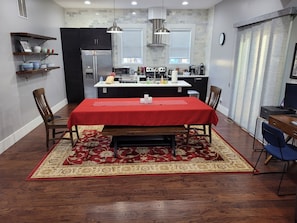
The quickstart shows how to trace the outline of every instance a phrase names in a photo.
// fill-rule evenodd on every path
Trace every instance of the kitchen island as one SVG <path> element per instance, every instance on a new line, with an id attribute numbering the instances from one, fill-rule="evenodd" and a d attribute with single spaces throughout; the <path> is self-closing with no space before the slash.
<path id="1" fill-rule="evenodd" d="M 93 86 L 98 88 L 98 98 L 127 98 L 136 97 L 141 98 L 144 94 L 148 94 L 153 97 L 176 97 L 187 96 L 187 91 L 192 85 L 183 80 L 179 80 L 175 83 L 169 81 L 166 83 L 160 83 L 160 81 L 141 81 L 137 83 L 121 83 L 117 81 L 111 84 L 108 84 L 103 81 L 97 83 Z"/>

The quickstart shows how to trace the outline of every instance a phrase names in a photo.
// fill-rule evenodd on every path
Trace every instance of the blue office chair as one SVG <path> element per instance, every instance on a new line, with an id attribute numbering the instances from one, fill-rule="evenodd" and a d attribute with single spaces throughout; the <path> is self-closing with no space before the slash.
<path id="1" fill-rule="evenodd" d="M 297 147 L 293 145 L 286 143 L 283 132 L 279 129 L 274 127 L 271 125 L 264 122 L 262 124 L 262 132 L 263 138 L 267 143 L 268 144 L 264 144 L 263 148 L 261 151 L 257 161 L 254 167 L 254 174 L 256 174 L 257 173 L 256 168 L 259 161 L 264 150 L 265 151 L 276 159 L 281 161 L 285 161 L 282 172 L 276 172 L 282 174 L 281 177 L 277 191 L 278 196 L 279 195 L 289 195 L 287 194 L 280 194 L 280 190 L 282 181 L 285 173 L 287 172 L 288 166 L 290 161 L 294 161 L 297 160 Z M 275 172 L 265 172 L 268 173 L 277 173 Z"/>

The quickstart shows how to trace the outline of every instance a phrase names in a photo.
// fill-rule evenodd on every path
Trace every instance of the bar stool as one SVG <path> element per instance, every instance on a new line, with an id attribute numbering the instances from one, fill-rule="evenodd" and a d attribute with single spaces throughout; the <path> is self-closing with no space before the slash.
<path id="1" fill-rule="evenodd" d="M 188 90 L 187 93 L 189 96 L 190 97 L 197 97 L 199 100 L 200 94 L 198 91 L 194 90 Z"/>

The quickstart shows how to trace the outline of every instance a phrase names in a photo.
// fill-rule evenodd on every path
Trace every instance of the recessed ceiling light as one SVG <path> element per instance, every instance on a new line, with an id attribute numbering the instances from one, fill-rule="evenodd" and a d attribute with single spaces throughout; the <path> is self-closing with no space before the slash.
<path id="1" fill-rule="evenodd" d="M 183 5 L 187 5 L 190 4 L 186 1 L 183 1 L 182 4 Z"/>
<path id="2" fill-rule="evenodd" d="M 131 4 L 132 5 L 136 5 L 139 4 L 135 1 L 132 1 Z"/>
<path id="3" fill-rule="evenodd" d="M 85 2 L 84 0 L 84 4 L 89 5 L 91 4 L 91 1 L 86 0 Z"/>
<path id="4" fill-rule="evenodd" d="M 132 15 L 136 15 L 136 12 L 134 11 L 133 10 Z"/>

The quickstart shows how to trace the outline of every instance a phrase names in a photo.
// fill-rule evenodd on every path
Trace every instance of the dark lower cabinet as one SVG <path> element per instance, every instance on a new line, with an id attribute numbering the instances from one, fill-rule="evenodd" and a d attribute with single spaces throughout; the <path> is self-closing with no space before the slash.
<path id="1" fill-rule="evenodd" d="M 177 87 L 150 87 L 98 87 L 98 98 L 114 98 L 118 97 L 121 98 L 126 97 L 124 98 L 136 97 L 141 98 L 144 94 L 148 94 L 153 97 L 181 97 L 188 96 L 187 91 L 190 90 L 195 90 L 199 91 L 200 95 L 200 100 L 205 101 L 207 92 L 208 77 L 194 77 L 188 76 L 190 77 L 179 77 L 178 80 L 183 80 L 191 84 L 191 87 L 182 87 L 180 92 Z"/>
<path id="2" fill-rule="evenodd" d="M 140 98 L 144 97 L 144 94 L 148 94 L 153 97 L 182 97 L 187 96 L 187 90 L 184 86 L 179 92 L 177 87 L 107 87 L 102 87 L 98 88 L 98 97 L 101 98 L 130 98 L 135 97 Z"/>
<path id="3" fill-rule="evenodd" d="M 189 88 L 186 89 L 190 90 L 189 89 L 197 90 L 200 94 L 200 100 L 205 101 L 206 99 L 207 91 L 208 81 L 208 77 L 194 77 L 188 76 L 190 77 L 178 77 L 179 80 L 183 80 L 187 82 L 193 86 Z"/>

